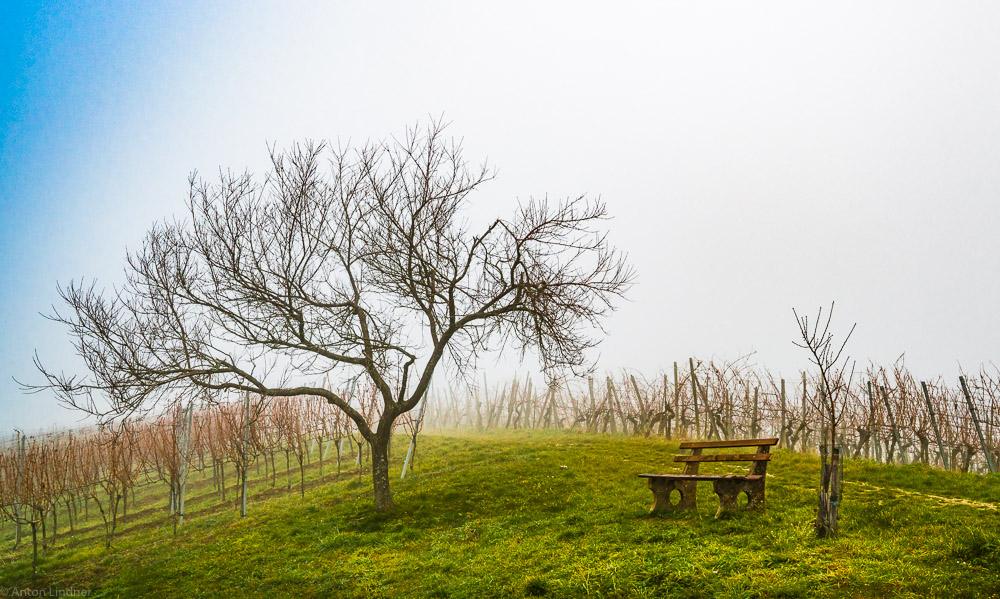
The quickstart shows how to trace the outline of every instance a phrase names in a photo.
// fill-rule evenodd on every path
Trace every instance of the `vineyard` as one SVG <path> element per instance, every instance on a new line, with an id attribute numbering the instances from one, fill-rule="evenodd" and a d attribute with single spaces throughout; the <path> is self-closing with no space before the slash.
<path id="1" fill-rule="evenodd" d="M 98 522 L 106 548 L 112 545 L 119 525 L 129 514 L 145 486 L 164 489 L 161 509 L 175 530 L 184 524 L 187 485 L 196 474 L 210 485 L 217 502 L 247 514 L 251 476 L 277 490 L 305 495 L 308 476 L 319 479 L 371 472 L 364 441 L 343 411 L 316 397 L 270 398 L 248 395 L 227 403 L 179 401 L 157 419 L 126 421 L 113 427 L 75 430 L 28 436 L 18 433 L 0 451 L 0 509 L 4 518 L 0 535 L 18 547 L 29 537 L 34 553 L 82 527 L 84 522 Z M 403 475 L 416 457 L 417 433 L 422 429 L 559 429 L 601 434 L 675 439 L 723 439 L 764 436 L 780 437 L 782 447 L 809 453 L 819 444 L 825 422 L 819 410 L 817 382 L 806 375 L 789 382 L 741 362 L 698 361 L 693 359 L 651 379 L 628 373 L 538 387 L 529 377 L 491 385 L 487 379 L 470 392 L 436 388 L 421 407 L 397 420 L 395 452 L 406 448 Z M 845 456 L 898 464 L 919 463 L 948 470 L 983 473 L 993 470 L 1000 456 L 1000 373 L 986 370 L 948 386 L 943 379 L 921 383 L 900 363 L 891 368 L 869 368 L 843 398 L 840 443 Z M 373 424 L 381 417 L 377 392 L 356 386 L 340 392 Z"/>
<path id="2" fill-rule="evenodd" d="M 805 373 L 794 383 L 748 367 L 742 362 L 690 361 L 685 369 L 674 362 L 673 372 L 648 379 L 626 373 L 600 381 L 592 378 L 539 390 L 529 381 L 514 381 L 498 389 L 483 385 L 489 392 L 439 394 L 429 404 L 428 425 L 440 428 L 554 428 L 627 435 L 661 435 L 668 439 L 729 439 L 771 435 L 780 438 L 783 447 L 806 452 L 813 452 L 823 437 L 825 422 L 818 396 L 820 384 Z M 1000 370 L 991 372 L 984 368 L 976 378 L 961 377 L 958 385 L 948 385 L 944 378 L 921 383 L 900 363 L 889 369 L 870 367 L 846 393 L 838 410 L 838 440 L 846 456 L 900 464 L 918 462 L 938 468 L 983 473 L 994 471 L 1000 458 Z"/>

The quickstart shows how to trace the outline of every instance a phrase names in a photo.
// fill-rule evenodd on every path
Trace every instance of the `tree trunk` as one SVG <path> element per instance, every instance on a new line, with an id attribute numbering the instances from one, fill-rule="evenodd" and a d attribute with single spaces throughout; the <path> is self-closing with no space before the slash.
<path id="1" fill-rule="evenodd" d="M 372 466 L 372 475 L 375 507 L 377 512 L 385 512 L 395 508 L 389 485 L 389 471 L 388 448 L 391 437 L 388 429 L 373 436 L 369 443 Z"/>

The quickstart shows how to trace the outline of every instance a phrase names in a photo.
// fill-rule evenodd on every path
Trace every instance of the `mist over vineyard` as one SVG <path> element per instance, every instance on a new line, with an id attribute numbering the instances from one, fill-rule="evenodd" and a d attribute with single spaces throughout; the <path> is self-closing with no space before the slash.
<path id="1" fill-rule="evenodd" d="M 346 465 L 364 470 L 364 440 L 344 413 L 318 397 L 270 398 L 250 395 L 227 402 L 182 401 L 159 418 L 128 422 L 114 433 L 101 429 L 67 430 L 9 439 L 0 455 L 0 479 L 12 482 L 2 486 L 0 505 L 12 520 L 18 506 L 29 506 L 57 534 L 61 512 L 64 530 L 88 499 L 107 509 L 106 536 L 110 544 L 118 514 L 125 515 L 136 488 L 156 484 L 169 486 L 165 510 L 180 519 L 183 482 L 189 471 L 210 472 L 221 501 L 242 495 L 241 481 L 249 468 L 270 472 L 272 488 L 280 470 L 290 492 L 297 468 L 299 491 L 305 493 L 305 466 L 317 460 L 319 473 L 340 474 Z M 531 377 L 491 383 L 487 377 L 472 390 L 462 385 L 437 386 L 425 400 L 426 406 L 400 420 L 394 434 L 413 441 L 421 429 L 555 429 L 585 433 L 685 439 L 723 440 L 777 436 L 782 447 L 814 453 L 824 426 L 815 380 L 806 373 L 796 382 L 777 378 L 742 361 L 730 362 L 691 360 L 671 372 L 648 377 L 633 373 L 567 381 L 549 386 Z M 917 463 L 963 472 L 986 473 L 1000 461 L 1000 372 L 984 370 L 969 378 L 969 401 L 958 386 L 942 380 L 918 382 L 901 362 L 889 368 L 871 366 L 846 397 L 839 441 L 847 456 L 897 464 Z M 340 391 L 375 427 L 380 416 L 375 388 L 354 387 Z M 989 455 L 984 451 L 978 432 L 982 432 Z"/>

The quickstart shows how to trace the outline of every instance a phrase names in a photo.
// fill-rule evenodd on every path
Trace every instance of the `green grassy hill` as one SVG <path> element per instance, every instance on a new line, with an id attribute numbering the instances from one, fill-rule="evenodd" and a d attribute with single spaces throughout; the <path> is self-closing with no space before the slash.
<path id="1" fill-rule="evenodd" d="M 0 589 L 12 597 L 17 589 L 91 590 L 90 596 L 441 597 L 881 597 L 894 596 L 1000 597 L 1000 476 L 984 477 L 937 471 L 920 466 L 891 467 L 860 461 L 847 461 L 840 538 L 818 541 L 812 533 L 819 465 L 816 457 L 779 451 L 769 467 L 766 513 L 741 513 L 724 520 L 713 519 L 717 502 L 709 483 L 699 485 L 699 512 L 676 517 L 649 517 L 652 495 L 636 473 L 680 471 L 670 460 L 677 446 L 662 440 L 516 431 L 478 434 L 460 432 L 421 436 L 416 472 L 393 484 L 397 512 L 377 516 L 371 507 L 370 478 L 347 473 L 337 478 L 328 461 L 321 480 L 314 460 L 302 499 L 295 470 L 290 492 L 281 473 L 273 490 L 270 479 L 255 481 L 248 517 L 242 521 L 232 501 L 237 495 L 232 487 L 224 504 L 207 481 L 194 477 L 186 522 L 175 537 L 165 506 L 165 487 L 144 489 L 110 550 L 104 549 L 99 522 L 92 513 L 84 532 L 62 536 L 42 556 L 37 575 L 31 573 L 30 543 L 11 553 L 10 524 L 6 525 L 0 557 Z M 399 446 L 393 455 L 397 474 L 403 452 Z"/>

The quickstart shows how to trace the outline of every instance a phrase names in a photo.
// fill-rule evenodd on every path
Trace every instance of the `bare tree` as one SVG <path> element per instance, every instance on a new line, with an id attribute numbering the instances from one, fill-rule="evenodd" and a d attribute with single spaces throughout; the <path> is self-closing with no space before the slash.
<path id="1" fill-rule="evenodd" d="M 820 388 L 817 397 L 818 406 L 821 411 L 826 434 L 823 444 L 836 445 L 838 426 L 843 417 L 845 404 L 842 400 L 849 391 L 853 378 L 854 366 L 845 369 L 845 363 L 850 360 L 842 354 L 856 326 L 852 325 L 850 330 L 841 343 L 837 344 L 830 329 L 834 305 L 832 303 L 824 321 L 821 307 L 814 322 L 810 325 L 808 316 L 800 317 L 793 308 L 802 341 L 794 344 L 809 351 L 811 362 L 818 367 Z"/>
<path id="2" fill-rule="evenodd" d="M 846 404 L 844 397 L 849 394 L 854 372 L 854 364 L 848 370 L 844 364 L 850 360 L 842 354 L 856 326 L 852 326 L 842 343 L 837 344 L 830 329 L 834 306 L 832 302 L 824 322 L 822 308 L 818 309 L 817 317 L 811 326 L 807 315 L 801 318 L 793 308 L 802 341 L 794 343 L 810 352 L 811 361 L 818 367 L 820 387 L 817 396 L 824 432 L 820 446 L 822 467 L 818 511 L 816 525 L 817 536 L 823 538 L 836 536 L 838 528 L 838 514 L 841 490 L 842 455 L 837 443 L 837 428 L 843 417 Z M 827 447 L 831 457 L 829 467 L 827 463 Z"/>
<path id="3" fill-rule="evenodd" d="M 137 252 L 128 254 L 125 285 L 106 294 L 92 284 L 72 283 L 59 289 L 67 309 L 50 317 L 66 325 L 91 375 L 82 377 L 62 374 L 35 361 L 48 382 L 30 389 L 53 389 L 63 402 L 108 420 L 143 413 L 188 391 L 254 393 L 264 396 L 319 396 L 345 412 L 371 447 L 375 504 L 378 511 L 394 507 L 389 488 L 387 447 L 396 418 L 413 409 L 426 394 L 433 374 L 442 363 L 468 373 L 482 352 L 509 344 L 522 351 L 535 350 L 548 374 L 587 371 L 585 352 L 596 344 L 601 318 L 633 282 L 633 270 L 596 227 L 606 216 L 605 204 L 582 197 L 556 202 L 532 200 L 519 206 L 512 219 L 495 219 L 475 235 L 462 213 L 471 193 L 494 176 L 486 166 L 469 167 L 458 143 L 444 139 L 440 121 L 409 130 L 403 138 L 346 148 L 308 142 L 281 153 L 271 148 L 272 169 L 261 181 L 248 174 L 222 173 L 215 184 L 191 176 L 187 219 L 154 225 Z M 365 379 L 377 389 L 381 418 L 372 424 L 338 393 L 318 383 L 327 373 L 343 381 Z"/>

